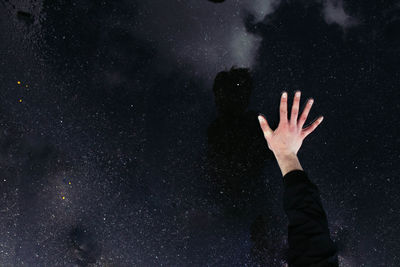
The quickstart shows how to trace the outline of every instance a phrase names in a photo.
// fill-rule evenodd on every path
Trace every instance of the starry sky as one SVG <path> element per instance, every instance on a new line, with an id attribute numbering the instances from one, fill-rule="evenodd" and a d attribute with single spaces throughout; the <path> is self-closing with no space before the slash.
<path id="1" fill-rule="evenodd" d="M 259 142 L 260 130 L 253 127 L 258 111 L 265 115 L 274 130 L 277 125 L 280 94 L 284 90 L 289 93 L 289 108 L 296 90 L 302 90 L 301 106 L 311 96 L 315 101 L 307 123 L 323 114 L 325 120 L 304 142 L 298 155 L 303 168 L 320 189 L 332 236 L 338 247 L 341 266 L 399 266 L 400 183 L 398 179 L 400 159 L 399 115 L 400 79 L 400 1 L 298 0 L 240 0 L 210 1 L 204 0 L 98 1 L 0 0 L 0 266 L 285 266 L 285 252 L 287 247 L 286 218 L 282 208 L 282 183 L 280 169 L 265 144 Z M 217 110 L 213 88 L 214 80 L 219 72 L 229 70 L 232 66 L 250 69 L 253 85 L 245 124 L 225 124 Z M 233 214 L 219 200 L 221 192 L 210 182 L 216 171 L 240 179 L 236 186 L 245 186 L 247 179 L 261 182 L 258 190 L 237 202 Z M 231 167 L 209 155 L 221 155 L 221 131 L 229 133 L 232 139 L 227 154 L 236 156 Z"/>

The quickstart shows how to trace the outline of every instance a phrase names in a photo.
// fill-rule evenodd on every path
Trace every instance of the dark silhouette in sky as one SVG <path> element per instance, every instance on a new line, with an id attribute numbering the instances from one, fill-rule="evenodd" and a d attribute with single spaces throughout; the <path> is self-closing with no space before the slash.
<path id="1" fill-rule="evenodd" d="M 273 160 L 273 154 L 265 145 L 265 141 L 257 119 L 257 112 L 247 109 L 253 85 L 249 70 L 242 68 L 233 68 L 229 71 L 223 71 L 217 74 L 214 83 L 213 88 L 217 110 L 217 117 L 208 128 L 208 150 L 207 155 L 209 164 L 210 178 L 214 191 L 213 195 L 224 208 L 227 214 L 240 217 L 250 212 L 254 212 L 258 209 L 263 209 L 263 201 L 266 197 L 264 193 L 265 187 L 265 179 L 262 175 L 262 171 L 268 160 Z"/>
<path id="2" fill-rule="evenodd" d="M 213 189 L 212 196 L 223 208 L 225 216 L 232 218 L 236 221 L 249 221 L 253 223 L 247 225 L 253 244 L 251 252 L 253 259 L 260 264 L 269 264 L 284 258 L 281 245 L 277 244 L 277 238 L 271 238 L 271 229 L 267 216 L 268 212 L 268 196 L 266 192 L 266 177 L 263 173 L 263 169 L 268 162 L 274 163 L 274 154 L 266 145 L 264 137 L 257 118 L 258 112 L 248 109 L 249 101 L 253 88 L 252 77 L 248 68 L 233 68 L 229 71 L 223 71 L 218 73 L 214 81 L 213 89 L 217 111 L 217 117 L 208 128 L 208 148 L 207 152 L 210 180 Z"/>

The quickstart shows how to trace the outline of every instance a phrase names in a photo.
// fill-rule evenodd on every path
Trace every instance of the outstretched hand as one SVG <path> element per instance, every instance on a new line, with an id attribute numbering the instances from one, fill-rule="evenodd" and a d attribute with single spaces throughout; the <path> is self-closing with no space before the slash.
<path id="1" fill-rule="evenodd" d="M 297 91 L 294 98 L 291 114 L 290 121 L 288 120 L 287 111 L 287 92 L 282 93 L 280 105 L 280 121 L 278 127 L 273 131 L 270 127 L 266 119 L 261 115 L 258 116 L 261 128 L 263 132 L 269 148 L 274 153 L 276 157 L 285 157 L 291 155 L 296 155 L 301 146 L 304 139 L 317 128 L 317 126 L 323 121 L 323 116 L 320 117 L 310 125 L 304 129 L 302 128 L 308 116 L 310 110 L 313 103 L 313 99 L 309 99 L 306 106 L 303 111 L 300 118 L 298 118 L 301 91 Z"/>

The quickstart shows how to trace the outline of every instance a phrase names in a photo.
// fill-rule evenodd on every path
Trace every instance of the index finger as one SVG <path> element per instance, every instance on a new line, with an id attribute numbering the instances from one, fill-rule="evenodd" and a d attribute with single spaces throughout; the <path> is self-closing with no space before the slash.
<path id="1" fill-rule="evenodd" d="M 287 123 L 288 120 L 287 115 L 287 92 L 284 91 L 282 94 L 281 98 L 280 107 L 280 122 L 283 123 Z"/>

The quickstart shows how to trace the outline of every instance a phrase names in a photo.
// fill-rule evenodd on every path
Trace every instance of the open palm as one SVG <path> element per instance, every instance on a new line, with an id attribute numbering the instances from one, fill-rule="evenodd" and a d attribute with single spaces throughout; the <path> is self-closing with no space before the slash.
<path id="1" fill-rule="evenodd" d="M 307 127 L 303 129 L 303 126 L 307 118 L 314 100 L 310 98 L 299 119 L 298 120 L 299 107 L 301 92 L 297 91 L 294 98 L 290 120 L 288 120 L 287 111 L 287 93 L 283 92 L 280 103 L 280 121 L 277 128 L 274 132 L 270 127 L 265 117 L 261 115 L 258 116 L 261 128 L 263 132 L 269 148 L 276 155 L 287 155 L 294 154 L 296 155 L 301 146 L 303 141 L 310 133 L 314 131 L 323 120 L 323 116 L 320 117 Z"/>

